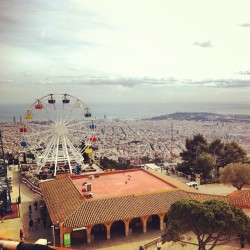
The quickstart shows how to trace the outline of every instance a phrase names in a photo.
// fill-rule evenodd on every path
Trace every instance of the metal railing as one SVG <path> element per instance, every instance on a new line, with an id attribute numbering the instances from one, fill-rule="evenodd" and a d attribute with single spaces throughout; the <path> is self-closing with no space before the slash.
<path id="1" fill-rule="evenodd" d="M 155 250 L 157 246 L 157 243 L 162 243 L 162 237 L 158 237 L 158 238 L 152 240 L 144 244 L 139 247 L 139 250 L 146 250 L 150 247 L 155 246 Z"/>

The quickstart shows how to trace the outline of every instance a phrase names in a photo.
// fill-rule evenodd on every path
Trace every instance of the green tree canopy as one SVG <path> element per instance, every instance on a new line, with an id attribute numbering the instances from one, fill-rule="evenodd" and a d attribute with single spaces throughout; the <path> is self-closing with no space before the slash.
<path id="1" fill-rule="evenodd" d="M 222 159 L 224 164 L 222 165 L 225 166 L 230 163 L 236 163 L 243 162 L 246 160 L 246 156 L 247 154 L 245 150 L 234 141 L 230 142 L 226 142 L 224 148 L 225 152 L 223 158 L 225 159 Z"/>
<path id="2" fill-rule="evenodd" d="M 194 135 L 192 139 L 187 138 L 185 146 L 186 146 L 186 150 L 185 150 L 179 154 L 183 160 L 183 162 L 178 166 L 178 170 L 183 172 L 187 174 L 191 174 L 191 172 L 190 167 L 191 169 L 194 165 L 194 162 L 199 154 L 206 152 L 208 152 L 208 145 L 206 139 L 200 134 L 196 134 L 198 135 Z"/>
<path id="3" fill-rule="evenodd" d="M 210 173 L 211 171 L 214 167 L 213 161 L 213 157 L 209 154 L 205 153 L 202 153 L 198 155 L 194 162 L 193 169 L 194 172 L 198 174 L 202 174 L 202 177 L 205 179 L 210 177 Z"/>
<path id="4" fill-rule="evenodd" d="M 224 244 L 230 241 L 234 237 L 240 235 L 244 235 L 249 232 L 250 220 L 241 210 L 229 204 L 222 201 L 213 200 L 202 202 L 194 200 L 181 200 L 172 204 L 168 216 L 168 220 L 166 234 L 162 236 L 163 238 L 163 242 L 168 241 L 182 242 L 197 245 L 199 250 L 204 250 L 208 247 L 207 249 L 212 250 L 215 246 Z M 184 235 L 189 232 L 193 232 L 197 239 L 197 243 L 193 243 L 184 240 Z"/>
<path id="5" fill-rule="evenodd" d="M 210 143 L 207 142 L 205 138 L 200 134 L 196 134 L 198 135 L 194 135 L 192 139 L 186 139 L 186 150 L 180 153 L 181 159 L 182 157 L 183 162 L 177 166 L 177 170 L 183 172 L 187 174 L 192 174 L 192 168 L 197 168 L 197 162 L 201 162 L 202 154 L 210 155 L 215 169 L 218 177 L 219 175 L 219 169 L 225 166 L 230 163 L 242 162 L 246 162 L 246 151 L 239 145 L 235 141 L 223 143 L 220 139 L 216 139 Z M 208 176 L 208 175 L 205 171 L 203 177 Z M 204 171 L 208 169 L 207 167 L 204 167 Z M 202 165 L 198 168 L 202 169 Z M 206 163 L 209 161 L 205 161 Z"/>
<path id="6" fill-rule="evenodd" d="M 185 147 L 186 145 L 186 150 L 180 153 L 180 155 L 184 161 L 186 161 L 188 165 L 192 166 L 194 161 L 199 154 L 202 153 L 207 152 L 208 150 L 208 145 L 206 139 L 200 134 L 198 134 L 193 136 L 193 140 L 188 138 L 187 137 Z"/>
<path id="7" fill-rule="evenodd" d="M 231 184 L 239 190 L 241 190 L 245 184 L 250 184 L 250 164 L 232 163 L 224 167 L 225 168 L 220 169 L 220 182 L 226 184 Z"/>

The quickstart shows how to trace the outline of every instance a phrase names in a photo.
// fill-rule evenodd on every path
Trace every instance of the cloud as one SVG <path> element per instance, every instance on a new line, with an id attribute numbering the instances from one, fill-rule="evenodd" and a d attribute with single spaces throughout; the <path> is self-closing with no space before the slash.
<path id="1" fill-rule="evenodd" d="M 244 23 L 240 24 L 241 28 L 242 27 L 250 28 L 250 23 Z"/>
<path id="2" fill-rule="evenodd" d="M 234 79 L 215 79 L 217 80 L 212 79 L 208 79 L 206 80 L 198 81 L 186 80 L 184 83 L 190 86 L 201 86 L 206 87 L 223 88 L 245 88 L 250 87 L 250 80 Z"/>
<path id="3" fill-rule="evenodd" d="M 250 75 L 250 71 L 241 71 L 236 74 L 245 75 Z"/>
<path id="4" fill-rule="evenodd" d="M 75 48 L 86 46 L 97 46 L 97 43 L 92 41 L 93 39 L 89 38 L 88 34 L 102 30 L 109 30 L 113 28 L 104 20 L 97 20 L 95 13 L 83 8 L 80 9 L 69 2 L 65 1 L 52 1 L 46 0 L 40 1 L 24 0 L 26 1 L 13 0 L 11 5 L 9 0 L 1 0 L 0 5 L 1 13 L 0 11 L 1 32 L 0 43 L 5 44 L 13 44 L 19 47 L 25 47 L 43 50 L 47 50 L 50 46 L 57 47 Z M 18 15 L 13 14 L 18 12 Z"/>
<path id="5" fill-rule="evenodd" d="M 210 48 L 214 46 L 212 44 L 211 41 L 207 41 L 201 42 L 196 41 L 192 44 L 195 46 L 198 46 L 204 48 Z"/>
<path id="6" fill-rule="evenodd" d="M 7 79 L 8 80 L 4 79 L 0 79 L 1 84 L 2 83 L 9 84 L 15 83 L 15 80 Z"/>
<path id="7" fill-rule="evenodd" d="M 140 85 L 149 85 L 154 86 L 171 85 L 175 83 L 178 83 L 177 79 L 171 78 L 173 77 L 167 78 L 161 78 L 157 79 L 153 78 L 147 78 L 143 77 L 143 78 L 121 77 L 115 77 L 107 76 L 105 77 L 101 76 L 85 77 L 87 76 L 81 77 L 72 77 L 74 78 L 67 76 L 58 76 L 58 81 L 54 80 L 53 83 L 57 85 L 66 84 L 74 85 L 91 86 L 115 86 L 130 87 L 128 88 L 134 87 Z M 52 82 L 51 80 L 47 79 L 48 80 L 41 81 L 38 83 L 43 84 L 51 84 Z"/>
<path id="8" fill-rule="evenodd" d="M 191 80 L 184 80 L 171 77 L 165 78 L 153 78 L 145 77 L 141 78 L 125 77 L 104 77 L 102 76 L 100 77 L 83 78 L 79 77 L 74 79 L 71 79 L 70 84 L 75 85 L 79 85 L 102 86 L 114 86 L 133 87 L 141 85 L 153 86 L 157 87 L 158 86 L 177 86 L 202 87 L 225 88 L 243 88 L 250 87 L 250 80 L 234 79 L 207 79 L 199 81 Z M 63 84 L 65 77 L 59 83 L 59 84 Z"/>
<path id="9" fill-rule="evenodd" d="M 15 81 L 5 81 L 5 83 L 16 85 L 24 84 L 25 85 L 34 85 L 57 86 L 96 86 L 103 87 L 112 86 L 116 87 L 120 86 L 126 88 L 132 88 L 138 86 L 163 87 L 161 86 L 178 87 L 196 87 L 203 88 L 201 87 L 220 88 L 246 88 L 250 87 L 250 79 L 205 79 L 201 80 L 185 79 L 179 79 L 172 77 L 161 78 L 139 77 L 120 77 L 103 75 L 89 76 L 77 76 L 57 75 L 59 76 L 47 77 L 39 80 L 29 79 L 28 80 L 26 76 L 23 80 Z M 0 80 L 0 81 L 4 82 L 4 80 Z"/>

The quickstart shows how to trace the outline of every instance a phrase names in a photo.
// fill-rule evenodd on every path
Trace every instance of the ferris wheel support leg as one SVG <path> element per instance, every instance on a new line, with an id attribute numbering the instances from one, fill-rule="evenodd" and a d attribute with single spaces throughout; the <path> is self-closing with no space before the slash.
<path id="1" fill-rule="evenodd" d="M 55 163 L 54 176 L 56 176 L 57 166 L 57 161 L 59 146 L 59 136 L 57 136 L 56 152 Z"/>
<path id="2" fill-rule="evenodd" d="M 68 152 L 66 141 L 65 137 L 64 140 L 64 146 L 66 153 L 66 155 L 69 167 L 70 173 L 71 175 L 72 173 L 72 168 L 69 155 Z"/>
<path id="3" fill-rule="evenodd" d="M 43 155 L 43 157 L 40 161 L 38 165 L 39 166 L 38 170 L 38 174 L 46 164 L 47 162 L 50 150 L 53 148 L 53 140 L 51 140 L 49 144 L 46 149 L 46 150 Z"/>
<path id="4" fill-rule="evenodd" d="M 77 159 L 79 159 L 77 162 L 77 163 L 82 164 L 82 163 L 84 160 L 83 156 L 79 153 L 74 153 L 74 157 Z M 75 148 L 71 141 L 70 142 L 69 138 L 66 138 L 66 142 L 68 146 L 72 149 L 74 149 Z M 74 150 L 71 151 L 74 152 Z"/>

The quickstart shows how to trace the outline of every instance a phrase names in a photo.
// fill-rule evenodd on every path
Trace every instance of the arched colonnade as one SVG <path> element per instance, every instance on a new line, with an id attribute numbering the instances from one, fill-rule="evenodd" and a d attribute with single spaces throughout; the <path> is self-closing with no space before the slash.
<path id="1" fill-rule="evenodd" d="M 82 242 L 86 242 L 89 244 L 93 242 L 96 236 L 97 237 L 109 240 L 112 236 L 119 235 L 123 235 L 127 237 L 132 235 L 134 231 L 137 232 L 146 233 L 149 228 L 160 229 L 162 232 L 165 228 L 167 220 L 167 213 L 161 213 L 159 214 L 144 216 L 116 221 L 109 222 L 91 225 L 80 229 L 66 228 L 60 227 L 60 242 L 63 247 L 63 239 L 65 233 L 71 233 L 71 237 L 73 242 L 75 236 L 82 238 Z"/>

